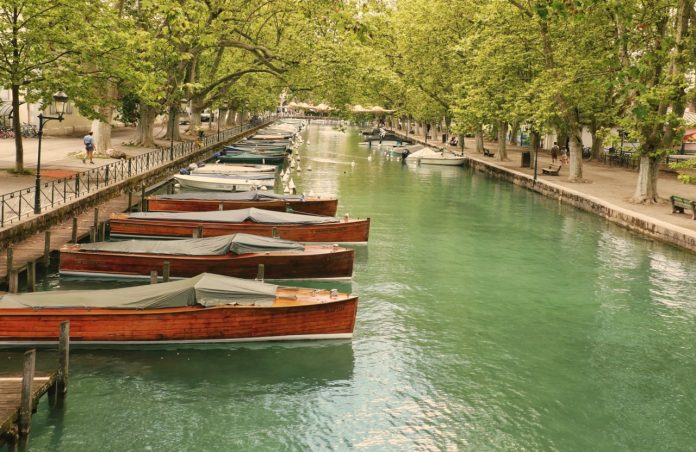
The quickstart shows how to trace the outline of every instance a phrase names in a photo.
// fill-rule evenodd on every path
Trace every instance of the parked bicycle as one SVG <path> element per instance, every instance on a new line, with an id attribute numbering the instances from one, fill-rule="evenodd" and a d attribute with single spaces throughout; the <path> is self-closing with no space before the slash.
<path id="1" fill-rule="evenodd" d="M 35 126 L 31 124 L 27 123 L 23 123 L 22 126 L 22 136 L 31 138 L 36 137 L 38 136 L 38 132 Z"/>

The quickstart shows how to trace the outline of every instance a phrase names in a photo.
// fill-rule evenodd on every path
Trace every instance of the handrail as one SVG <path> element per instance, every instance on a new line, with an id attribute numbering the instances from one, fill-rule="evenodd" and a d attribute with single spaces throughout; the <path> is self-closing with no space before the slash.
<path id="1" fill-rule="evenodd" d="M 272 115 L 263 122 L 245 124 L 222 130 L 216 133 L 203 137 L 200 147 L 197 142 L 187 141 L 177 143 L 172 147 L 159 147 L 155 150 L 97 167 L 63 178 L 51 181 L 42 181 L 40 185 L 41 212 L 46 211 L 102 189 L 182 158 L 194 152 L 223 142 L 250 129 L 271 123 L 277 119 L 277 115 Z M 34 215 L 35 185 L 0 195 L 0 228 L 10 225 L 24 218 Z"/>

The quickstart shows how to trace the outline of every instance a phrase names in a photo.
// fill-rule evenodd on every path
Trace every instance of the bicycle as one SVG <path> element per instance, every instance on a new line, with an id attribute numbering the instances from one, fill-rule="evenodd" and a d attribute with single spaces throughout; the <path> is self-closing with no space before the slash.
<path id="1" fill-rule="evenodd" d="M 22 126 L 22 136 L 25 137 L 29 138 L 33 138 L 38 136 L 38 131 L 37 131 L 35 126 L 31 124 L 27 123 L 23 123 Z"/>

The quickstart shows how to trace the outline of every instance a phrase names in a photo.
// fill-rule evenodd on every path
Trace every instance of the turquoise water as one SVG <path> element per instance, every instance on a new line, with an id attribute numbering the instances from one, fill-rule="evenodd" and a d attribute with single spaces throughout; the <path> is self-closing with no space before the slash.
<path id="1" fill-rule="evenodd" d="M 360 146 L 357 131 L 344 134 L 326 126 L 312 126 L 305 135 L 310 144 L 301 153 L 302 174 L 293 178 L 301 192 L 332 192 L 340 196 L 339 212 L 373 219 L 369 246 L 358 248 L 353 284 L 333 284 L 360 294 L 360 307 L 353 341 L 239 345 L 207 350 L 111 351 L 75 351 L 71 357 L 71 379 L 66 409 L 52 411 L 43 400 L 34 419 L 29 449 L 76 451 L 113 450 L 495 450 L 694 450 L 696 435 L 696 257 L 644 239 L 594 217 L 517 188 L 459 168 L 409 167 L 385 156 L 380 149 Z M 0 352 L 0 370 L 20 369 L 19 355 Z M 53 278 L 50 287 L 81 287 L 86 283 Z M 44 351 L 39 356 L 39 366 L 50 367 L 56 356 Z"/>

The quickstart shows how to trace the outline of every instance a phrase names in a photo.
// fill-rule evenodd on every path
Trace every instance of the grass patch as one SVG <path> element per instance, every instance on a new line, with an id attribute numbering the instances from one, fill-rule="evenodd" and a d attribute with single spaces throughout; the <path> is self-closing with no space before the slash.
<path id="1" fill-rule="evenodd" d="M 35 171 L 30 169 L 23 169 L 22 171 L 18 171 L 14 168 L 9 168 L 4 170 L 9 174 L 16 176 L 20 176 L 33 175 L 35 174 Z"/>

